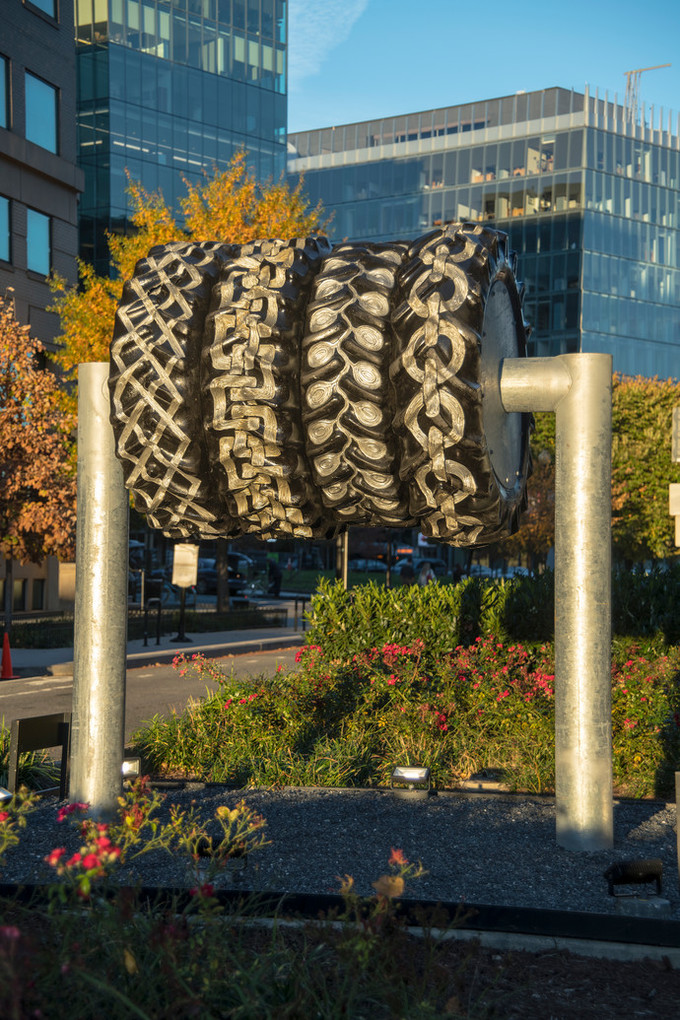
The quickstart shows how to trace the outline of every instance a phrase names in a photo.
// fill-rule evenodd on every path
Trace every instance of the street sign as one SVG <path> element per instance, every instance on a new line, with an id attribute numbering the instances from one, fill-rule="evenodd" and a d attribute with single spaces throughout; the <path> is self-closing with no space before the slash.
<path id="1" fill-rule="evenodd" d="M 199 550 L 198 545 L 187 543 L 177 543 L 174 548 L 172 584 L 182 588 L 195 586 L 197 582 L 198 556 Z"/>
<path id="2" fill-rule="evenodd" d="M 680 516 L 680 483 L 673 483 L 669 485 L 669 512 L 671 516 Z"/>

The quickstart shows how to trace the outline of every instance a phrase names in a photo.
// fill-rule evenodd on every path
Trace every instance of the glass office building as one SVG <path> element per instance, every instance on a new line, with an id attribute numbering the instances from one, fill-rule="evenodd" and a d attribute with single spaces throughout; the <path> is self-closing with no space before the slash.
<path id="1" fill-rule="evenodd" d="M 460 220 L 484 222 L 508 232 L 511 247 L 519 253 L 518 275 L 526 285 L 525 314 L 533 329 L 529 344 L 530 355 L 549 355 L 579 351 L 612 353 L 617 372 L 680 377 L 680 132 L 678 123 L 653 110 L 636 115 L 614 99 L 555 88 L 409 115 L 292 134 L 288 140 L 288 171 L 294 178 L 303 171 L 310 202 L 321 201 L 332 216 L 332 239 L 412 239 L 434 227 Z"/>
<path id="2" fill-rule="evenodd" d="M 285 170 L 286 102 L 286 0 L 76 0 L 76 33 L 78 84 L 79 163 L 85 172 L 86 188 L 80 204 L 81 256 L 102 271 L 107 266 L 106 230 L 124 231 L 128 212 L 126 191 L 127 175 L 143 184 L 147 191 L 161 190 L 167 203 L 179 212 L 178 199 L 186 194 L 183 178 L 197 183 L 205 169 L 225 168 L 238 149 L 246 149 L 259 178 L 277 177 Z"/>

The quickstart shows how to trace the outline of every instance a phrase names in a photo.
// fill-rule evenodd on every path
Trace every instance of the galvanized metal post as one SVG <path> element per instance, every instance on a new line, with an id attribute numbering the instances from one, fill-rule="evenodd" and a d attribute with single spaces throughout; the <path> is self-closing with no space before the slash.
<path id="1" fill-rule="evenodd" d="M 75 625 L 72 735 L 71 800 L 90 803 L 93 815 L 104 816 L 112 811 L 120 794 L 124 741 L 128 557 L 128 496 L 125 488 L 122 469 L 115 455 L 113 432 L 109 423 L 108 363 L 93 363 L 78 366 L 78 457 Z"/>
<path id="2" fill-rule="evenodd" d="M 612 358 L 603 354 L 576 354 L 544 359 L 507 359 L 502 363 L 500 385 L 502 402 L 506 411 L 556 411 L 555 611 L 556 827 L 558 844 L 570 850 L 598 850 L 613 846 L 613 809 L 611 733 L 611 392 Z"/>

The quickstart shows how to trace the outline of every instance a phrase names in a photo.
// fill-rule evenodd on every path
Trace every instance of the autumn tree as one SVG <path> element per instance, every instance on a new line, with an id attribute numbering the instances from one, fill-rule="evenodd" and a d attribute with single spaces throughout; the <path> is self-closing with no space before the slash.
<path id="1" fill-rule="evenodd" d="M 677 553 L 674 543 L 674 519 L 669 515 L 668 488 L 670 482 L 680 482 L 680 465 L 671 463 L 672 407 L 680 405 L 680 383 L 669 380 L 615 376 L 613 394 L 612 517 L 612 529 L 615 552 L 626 562 L 635 562 L 650 558 L 663 558 Z"/>
<path id="2" fill-rule="evenodd" d="M 612 536 L 615 556 L 630 564 L 651 558 L 663 558 L 677 553 L 674 543 L 674 522 L 668 512 L 668 484 L 680 481 L 680 465 L 671 464 L 671 427 L 673 406 L 680 406 L 680 384 L 673 381 L 615 375 L 613 381 L 612 408 Z M 502 543 L 503 554 L 523 553 L 535 562 L 543 560 L 554 543 L 554 499 L 555 415 L 547 413 L 535 414 L 536 428 L 531 441 L 535 472 L 528 482 L 528 507 L 523 517 L 519 533 Z"/>
<path id="3" fill-rule="evenodd" d="M 0 475 L 2 482 L 0 493 L 0 554 L 5 558 L 5 626 L 9 625 L 12 597 L 12 561 L 39 562 L 49 555 L 71 559 L 74 553 L 76 480 L 72 453 L 74 421 L 59 406 L 60 386 L 53 372 L 39 363 L 44 346 L 30 335 L 29 327 L 20 325 L 15 318 L 13 302 L 9 296 L 0 297 Z"/>
<path id="4" fill-rule="evenodd" d="M 56 295 L 52 310 L 60 315 L 62 331 L 56 342 L 60 345 L 56 358 L 67 378 L 75 381 L 78 363 L 108 360 L 115 310 L 121 295 L 124 281 L 132 276 L 136 262 L 155 245 L 184 240 L 218 240 L 230 243 L 243 243 L 258 237 L 293 237 L 322 232 L 326 228 L 320 204 L 312 209 L 304 197 L 302 179 L 293 190 L 284 182 L 260 184 L 246 162 L 246 153 L 235 155 L 226 171 L 217 171 L 197 185 L 186 182 L 187 194 L 180 202 L 184 226 L 179 225 L 160 193 L 147 193 L 141 184 L 131 181 L 128 190 L 132 204 L 131 231 L 128 235 L 109 234 L 112 276 L 98 276 L 88 264 L 79 263 L 79 288 L 68 289 L 63 279 L 56 278 L 52 285 Z"/>

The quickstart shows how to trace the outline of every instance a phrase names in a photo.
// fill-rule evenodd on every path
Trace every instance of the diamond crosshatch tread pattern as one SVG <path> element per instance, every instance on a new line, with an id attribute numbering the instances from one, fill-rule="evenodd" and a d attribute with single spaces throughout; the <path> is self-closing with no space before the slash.
<path id="1" fill-rule="evenodd" d="M 513 485 L 503 484 L 496 477 L 484 432 L 482 370 L 486 303 L 492 288 L 501 284 L 512 297 L 511 343 L 513 356 L 524 356 L 526 332 L 504 234 L 475 224 L 453 224 L 412 242 L 342 244 L 332 248 L 324 237 L 257 241 L 244 245 L 183 243 L 154 248 L 137 266 L 119 304 L 111 350 L 111 419 L 127 484 L 150 523 L 172 537 L 211 537 L 250 533 L 263 537 L 330 537 L 348 523 L 393 526 L 419 525 L 423 533 L 460 546 L 491 542 L 517 529 L 529 469 L 529 415 L 523 415 Z"/>

